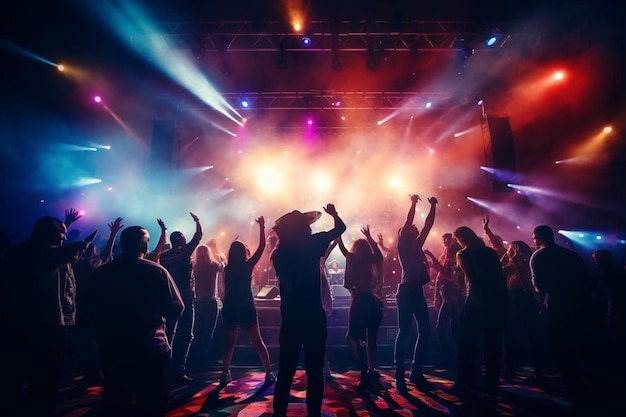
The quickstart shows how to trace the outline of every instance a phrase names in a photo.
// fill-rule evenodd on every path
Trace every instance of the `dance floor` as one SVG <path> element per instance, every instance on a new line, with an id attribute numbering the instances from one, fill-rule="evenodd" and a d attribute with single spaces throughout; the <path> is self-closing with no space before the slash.
<path id="1" fill-rule="evenodd" d="M 407 382 L 407 391 L 401 392 L 396 388 L 392 369 L 381 369 L 380 386 L 360 393 L 355 390 L 359 380 L 359 373 L 353 370 L 333 371 L 332 378 L 326 381 L 322 414 L 327 417 L 372 416 L 545 416 L 555 417 L 572 415 L 571 405 L 564 396 L 563 387 L 556 373 L 549 372 L 545 383 L 540 387 L 534 385 L 531 370 L 523 369 L 512 381 L 501 381 L 501 391 L 498 403 L 494 406 L 479 395 L 463 402 L 459 398 L 446 393 L 453 383 L 445 370 L 427 367 L 424 374 L 435 387 L 431 392 L 421 392 L 413 385 Z M 233 369 L 233 381 L 226 385 L 219 385 L 219 370 L 195 374 L 189 384 L 172 386 L 167 417 L 199 416 L 215 416 L 268 417 L 272 415 L 273 384 L 264 384 L 264 373 L 256 369 Z M 78 380 L 66 385 L 61 392 L 57 412 L 58 417 L 98 416 L 98 400 L 102 391 L 100 387 L 83 387 Z M 304 371 L 299 370 L 294 378 L 288 412 L 290 416 L 306 416 L 305 400 L 306 378 Z"/>

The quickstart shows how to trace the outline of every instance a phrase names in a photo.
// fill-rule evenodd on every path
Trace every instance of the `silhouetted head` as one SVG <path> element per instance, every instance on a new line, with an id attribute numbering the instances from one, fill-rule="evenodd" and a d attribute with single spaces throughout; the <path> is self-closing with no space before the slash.
<path id="1" fill-rule="evenodd" d="M 609 269 L 614 266 L 614 258 L 611 252 L 607 250 L 603 249 L 599 249 L 592 253 L 592 258 L 593 262 L 597 269 L 602 270 Z"/>
<path id="2" fill-rule="evenodd" d="M 178 231 L 175 231 L 170 234 L 170 241 L 172 245 L 173 248 L 184 246 L 187 242 L 185 237 L 182 232 Z"/>
<path id="3" fill-rule="evenodd" d="M 240 241 L 233 241 L 229 249 L 228 256 L 228 265 L 234 265 L 244 263 L 247 259 L 247 249 L 244 243 Z"/>
<path id="4" fill-rule="evenodd" d="M 536 246 L 540 247 L 553 244 L 554 242 L 554 237 L 553 230 L 549 226 L 545 225 L 539 225 L 534 229 L 532 234 L 532 238 Z"/>
<path id="5" fill-rule="evenodd" d="M 452 244 L 453 240 L 453 236 L 452 233 L 444 233 L 442 236 L 442 240 L 444 247 L 448 247 Z"/>
<path id="6" fill-rule="evenodd" d="M 35 239 L 49 244 L 55 246 L 61 246 L 66 239 L 67 229 L 66 225 L 60 220 L 49 216 L 39 218 L 34 224 L 31 237 Z"/>
<path id="7" fill-rule="evenodd" d="M 411 239 L 417 239 L 419 236 L 419 231 L 415 225 L 412 224 L 408 226 L 401 229 L 403 236 L 408 238 Z"/>
<path id="8" fill-rule="evenodd" d="M 355 240 L 352 245 L 351 248 L 350 252 L 358 256 L 366 256 L 371 255 L 372 251 L 370 246 L 366 239 L 361 238 Z"/>
<path id="9" fill-rule="evenodd" d="M 142 257 L 148 252 L 148 244 L 150 236 L 148 231 L 144 228 L 140 226 L 130 226 L 123 230 L 120 236 L 120 244 L 123 256 L 132 257 Z"/>
<path id="10" fill-rule="evenodd" d="M 476 235 L 476 233 L 470 228 L 465 226 L 461 226 L 454 231 L 454 236 L 457 241 L 463 248 L 470 247 L 484 247 L 485 245 L 482 239 Z"/>
<path id="11" fill-rule="evenodd" d="M 281 240 L 288 240 L 305 236 L 312 234 L 310 225 L 316 221 L 321 217 L 321 212 L 317 211 L 312 211 L 303 213 L 297 210 L 295 210 L 282 216 L 276 220 L 273 229 Z"/>
<path id="12" fill-rule="evenodd" d="M 522 262 L 526 262 L 529 261 L 532 254 L 532 250 L 529 245 L 522 241 L 513 241 L 509 246 L 507 253 L 510 259 L 515 258 Z"/>

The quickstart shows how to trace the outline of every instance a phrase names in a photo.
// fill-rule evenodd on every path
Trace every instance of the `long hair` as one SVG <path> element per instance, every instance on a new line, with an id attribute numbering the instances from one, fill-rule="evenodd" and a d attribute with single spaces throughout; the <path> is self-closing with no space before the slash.
<path id="1" fill-rule="evenodd" d="M 247 259 L 247 249 L 244 243 L 238 240 L 231 243 L 228 254 L 228 259 L 227 264 L 232 267 L 236 266 L 244 266 Z"/>
<path id="2" fill-rule="evenodd" d="M 516 258 L 519 262 L 524 263 L 528 263 L 532 254 L 532 250 L 529 245 L 522 241 L 513 241 L 510 245 L 511 250 L 513 255 L 518 255 Z"/>
<path id="3" fill-rule="evenodd" d="M 361 259 L 365 259 L 370 258 L 373 253 L 371 248 L 369 244 L 366 239 L 361 238 L 356 240 L 351 244 L 350 252 L 356 256 Z"/>
<path id="4" fill-rule="evenodd" d="M 461 226 L 454 231 L 454 235 L 457 240 L 462 246 L 471 247 L 485 247 L 484 241 L 479 237 L 476 234 L 471 228 L 465 226 Z"/>
<path id="5" fill-rule="evenodd" d="M 218 263 L 214 256 L 210 248 L 206 245 L 199 245 L 195 250 L 192 256 L 192 265 L 193 271 L 196 276 L 203 274 L 203 272 L 207 271 L 211 264 Z"/>

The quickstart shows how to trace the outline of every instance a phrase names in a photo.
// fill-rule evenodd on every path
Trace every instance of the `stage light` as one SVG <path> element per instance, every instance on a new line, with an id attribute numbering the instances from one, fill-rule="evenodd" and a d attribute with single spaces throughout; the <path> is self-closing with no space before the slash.
<path id="1" fill-rule="evenodd" d="M 249 102 L 247 98 L 243 97 L 242 96 L 240 103 L 242 107 L 247 108 L 248 108 L 250 103 Z"/>
<path id="2" fill-rule="evenodd" d="M 306 124 L 310 126 L 314 125 L 313 124 L 313 119 L 310 117 L 309 116 L 306 120 Z"/>
<path id="3" fill-rule="evenodd" d="M 477 106 L 482 106 L 484 103 L 483 99 L 479 99 L 477 102 Z"/>
<path id="4" fill-rule="evenodd" d="M 294 26 L 293 25 L 295 31 L 297 32 L 301 30 L 301 25 L 299 23 L 295 23 Z"/>
<path id="5" fill-rule="evenodd" d="M 306 36 L 305 36 L 301 39 L 303 46 L 307 47 L 311 46 L 312 42 L 310 38 Z"/>
<path id="6" fill-rule="evenodd" d="M 60 64 L 58 65 L 57 66 L 58 71 L 63 72 L 65 68 L 63 65 Z"/>
<path id="7" fill-rule="evenodd" d="M 102 101 L 102 97 L 98 95 L 96 95 L 95 97 L 94 95 L 93 101 L 97 103 L 101 103 Z"/>
<path id="8" fill-rule="evenodd" d="M 607 126 L 603 128 L 603 132 L 606 134 L 610 133 L 612 132 L 612 128 L 611 126 Z"/>
<path id="9" fill-rule="evenodd" d="M 554 74 L 554 79 L 557 80 L 563 80 L 565 76 L 565 74 L 563 72 L 559 71 Z"/>
<path id="10" fill-rule="evenodd" d="M 485 44 L 486 46 L 491 47 L 495 45 L 497 41 L 497 37 L 495 35 L 491 35 L 486 39 Z"/>
<path id="11" fill-rule="evenodd" d="M 432 102 L 427 102 L 425 106 L 427 108 L 431 108 L 432 106 Z"/>

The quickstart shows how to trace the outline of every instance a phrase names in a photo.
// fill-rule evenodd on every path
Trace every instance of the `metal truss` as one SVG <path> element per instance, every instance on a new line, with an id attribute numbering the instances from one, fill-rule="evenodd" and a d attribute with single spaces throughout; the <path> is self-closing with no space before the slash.
<path id="1" fill-rule="evenodd" d="M 540 23 L 477 22 L 441 20 L 416 20 L 395 22 L 384 20 L 370 21 L 360 20 L 320 21 L 311 21 L 302 32 L 295 32 L 285 21 L 195 21 L 159 22 L 153 33 L 134 33 L 129 35 L 132 43 L 140 48 L 156 36 L 166 48 L 243 52 L 308 51 L 314 52 L 333 51 L 405 51 L 414 52 L 422 50 L 447 51 L 453 49 L 466 48 L 498 50 L 516 48 L 531 48 L 540 45 L 542 32 Z M 497 34 L 497 43 L 489 48 L 483 43 L 487 36 Z M 311 38 L 311 46 L 305 47 L 301 41 L 303 36 Z"/>
<path id="2" fill-rule="evenodd" d="M 244 98 L 248 103 L 248 109 L 287 110 L 330 110 L 334 109 L 347 110 L 369 110 L 382 109 L 386 110 L 405 109 L 446 108 L 461 104 L 458 99 L 446 93 L 434 92 L 367 92 L 308 91 L 304 92 L 261 92 L 239 93 L 222 93 L 221 96 L 235 109 L 245 109 L 242 104 Z M 183 99 L 183 107 L 201 107 L 208 106 L 197 98 Z"/>

